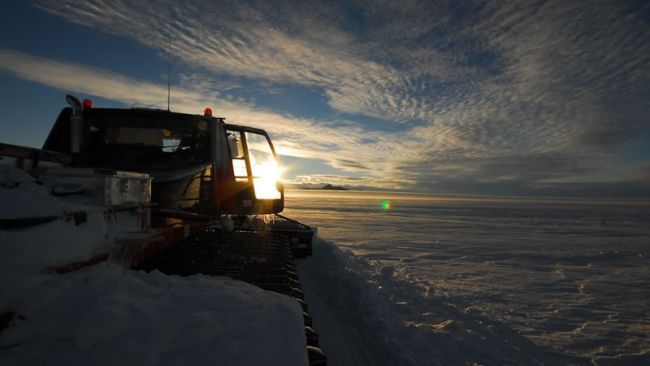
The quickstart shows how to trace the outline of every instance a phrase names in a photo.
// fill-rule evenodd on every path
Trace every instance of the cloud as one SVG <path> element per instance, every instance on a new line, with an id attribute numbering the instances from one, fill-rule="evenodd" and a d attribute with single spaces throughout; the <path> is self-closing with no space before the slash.
<path id="1" fill-rule="evenodd" d="M 334 174 L 312 174 L 308 175 L 298 175 L 288 183 L 296 185 L 316 185 L 331 184 L 341 186 L 359 186 L 360 184 L 367 183 L 369 177 L 354 177 L 342 175 Z"/>
<path id="2" fill-rule="evenodd" d="M 399 188 L 383 177 L 383 171 L 377 164 L 383 165 L 391 158 L 391 154 L 402 149 L 391 134 L 368 131 L 348 121 L 346 129 L 331 127 L 329 122 L 304 119 L 280 114 L 237 101 L 229 100 L 214 92 L 206 94 L 201 85 L 189 85 L 185 88 L 173 88 L 174 111 L 193 113 L 201 112 L 205 105 L 216 105 L 218 113 L 227 117 L 227 122 L 263 128 L 268 131 L 274 139 L 277 151 L 283 155 L 320 159 L 341 170 L 351 173 L 363 172 L 367 176 L 362 184 L 388 188 Z M 136 106 L 160 107 L 166 103 L 167 86 L 136 79 L 102 69 L 77 64 L 51 60 L 9 50 L 0 49 L 0 69 L 22 78 L 63 90 L 92 95 Z M 361 137 L 370 137 L 376 142 L 372 144 L 361 144 Z"/>
<path id="3" fill-rule="evenodd" d="M 650 137 L 648 96 L 650 92 L 650 26 L 642 14 L 650 12 L 650 4 L 621 2 L 509 1 L 490 3 L 467 1 L 386 1 L 260 2 L 201 1 L 181 3 L 162 1 L 141 2 L 93 0 L 40 1 L 38 8 L 74 23 L 134 40 L 163 52 L 172 38 L 174 55 L 201 75 L 184 74 L 182 89 L 175 92 L 185 105 L 203 105 L 207 95 L 196 92 L 196 80 L 218 80 L 222 74 L 240 81 L 253 81 L 265 86 L 263 91 L 250 91 L 250 100 L 235 99 L 228 93 L 242 86 L 236 84 L 204 85 L 227 117 L 271 130 L 284 154 L 321 159 L 345 173 L 366 178 L 363 184 L 434 191 L 463 186 L 481 191 L 479 186 L 504 187 L 523 192 L 549 182 L 569 181 L 581 177 L 604 177 L 611 162 L 620 161 L 621 151 Z M 255 92 L 274 93 L 289 84 L 318 89 L 336 113 L 324 121 L 292 116 L 255 106 Z M 165 91 L 156 85 L 102 71 L 112 88 L 93 91 L 99 95 L 124 102 L 156 105 Z M 50 80 L 44 69 L 39 69 L 39 82 L 60 87 L 72 84 L 65 75 L 67 64 L 52 62 L 60 74 L 60 80 Z M 129 101 L 119 89 L 135 86 L 139 100 Z M 361 119 L 360 115 L 383 120 L 395 133 Z M 627 163 L 628 177 L 639 177 L 641 173 Z M 76 87 L 96 88 L 95 81 Z M 28 79 L 37 77 L 26 72 L 19 75 Z"/>
<path id="4" fill-rule="evenodd" d="M 254 7 L 240 4 L 204 2 L 197 5 L 163 2 L 134 3 L 125 1 L 44 1 L 39 7 L 64 19 L 109 33 L 132 38 L 148 46 L 165 50 L 171 38 L 174 56 L 189 64 L 200 66 L 208 70 L 242 77 L 325 88 L 331 106 L 343 112 L 396 120 L 413 118 L 414 112 L 407 109 L 400 111 L 386 107 L 392 99 L 403 100 L 400 90 L 404 81 L 399 72 L 389 65 L 381 65 L 355 52 L 355 39 L 316 15 L 333 9 L 325 3 L 302 8 L 297 13 L 295 4 L 275 3 L 271 6 L 262 1 Z"/>

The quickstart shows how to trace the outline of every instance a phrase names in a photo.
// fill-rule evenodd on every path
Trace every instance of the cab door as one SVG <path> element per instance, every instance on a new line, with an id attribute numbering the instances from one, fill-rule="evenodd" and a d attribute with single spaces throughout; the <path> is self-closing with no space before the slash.
<path id="1" fill-rule="evenodd" d="M 236 215 L 253 214 L 268 214 L 282 212 L 284 203 L 284 191 L 280 176 L 280 166 L 272 144 L 266 132 L 262 130 L 243 126 L 231 125 L 225 125 L 228 149 L 230 160 L 231 176 L 224 188 L 227 196 L 225 201 L 221 201 L 224 213 Z"/>

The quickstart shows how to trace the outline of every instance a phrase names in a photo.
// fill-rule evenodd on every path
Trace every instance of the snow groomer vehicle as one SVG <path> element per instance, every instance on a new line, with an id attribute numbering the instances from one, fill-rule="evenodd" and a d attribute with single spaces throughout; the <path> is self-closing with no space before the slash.
<path id="1" fill-rule="evenodd" d="M 313 330 L 293 258 L 311 255 L 312 230 L 308 226 L 281 215 L 284 205 L 284 188 L 280 179 L 278 159 L 268 134 L 261 129 L 226 123 L 224 118 L 213 116 L 209 107 L 200 115 L 172 112 L 168 110 L 95 108 L 89 99 L 81 101 L 72 96 L 66 96 L 68 106 L 61 111 L 41 150 L 0 143 L 0 164 L 18 167 L 32 176 L 58 199 L 78 205 L 82 209 L 68 210 L 62 215 L 38 215 L 0 220 L 1 229 L 30 228 L 55 220 L 74 220 L 76 225 L 83 226 L 89 214 L 82 207 L 99 207 L 114 238 L 113 244 L 87 258 L 51 268 L 54 272 L 68 272 L 106 260 L 116 260 L 130 268 L 148 271 L 156 269 L 168 274 L 190 275 L 200 273 L 208 275 L 227 276 L 296 298 L 303 308 L 310 365 L 325 365 L 326 358 L 319 346 L 317 333 Z"/>

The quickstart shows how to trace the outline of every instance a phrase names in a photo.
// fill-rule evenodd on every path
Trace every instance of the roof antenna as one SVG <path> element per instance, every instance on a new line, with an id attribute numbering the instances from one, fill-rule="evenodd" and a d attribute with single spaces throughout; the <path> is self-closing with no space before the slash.
<path id="1" fill-rule="evenodd" d="M 168 54 L 168 90 L 167 107 L 167 111 L 170 111 L 170 101 L 171 81 L 171 57 L 172 59 L 171 50 L 171 33 L 169 37 Z"/>

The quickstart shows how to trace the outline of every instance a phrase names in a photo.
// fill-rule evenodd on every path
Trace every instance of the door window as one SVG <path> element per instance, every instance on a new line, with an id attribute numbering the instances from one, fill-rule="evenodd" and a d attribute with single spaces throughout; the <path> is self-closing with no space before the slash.
<path id="1" fill-rule="evenodd" d="M 255 194 L 257 199 L 281 199 L 281 194 L 277 187 L 277 183 L 280 178 L 280 172 L 279 167 L 268 140 L 265 135 L 251 132 L 245 132 L 248 153 L 253 179 Z"/>

